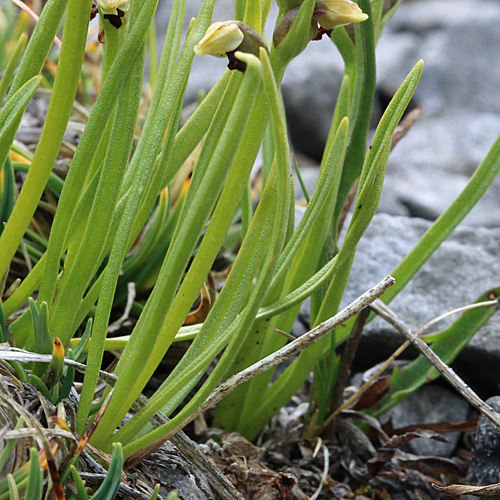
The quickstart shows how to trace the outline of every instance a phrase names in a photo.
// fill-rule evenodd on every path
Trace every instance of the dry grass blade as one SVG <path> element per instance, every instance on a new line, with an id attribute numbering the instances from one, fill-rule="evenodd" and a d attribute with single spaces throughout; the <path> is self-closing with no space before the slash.
<path id="1" fill-rule="evenodd" d="M 395 280 L 392 276 L 388 276 L 374 287 L 366 292 L 333 317 L 327 320 L 289 344 L 238 373 L 216 388 L 203 404 L 185 420 L 171 431 L 164 439 L 155 443 L 146 449 L 130 457 L 124 467 L 130 467 L 141 461 L 143 457 L 157 449 L 164 442 L 171 438 L 188 424 L 217 403 L 243 383 L 279 364 L 297 354 L 326 336 L 330 332 L 338 326 L 344 323 L 351 317 L 355 315 L 385 293 L 389 288 L 395 284 Z"/>
<path id="2" fill-rule="evenodd" d="M 419 118 L 422 112 L 422 106 L 418 106 L 406 115 L 401 121 L 395 129 L 394 134 L 393 132 L 391 151 L 403 137 L 406 136 L 409 131 Z"/>
<path id="3" fill-rule="evenodd" d="M 92 435 L 97 427 L 103 416 L 105 411 L 108 406 L 113 393 L 113 389 L 112 388 L 104 401 L 96 416 L 89 427 L 84 433 L 78 444 L 76 455 L 77 457 L 81 452 L 87 445 Z"/>
<path id="4" fill-rule="evenodd" d="M 37 14 L 27 5 L 20 0 L 11 0 L 12 2 L 22 10 L 28 14 L 35 22 L 38 22 L 39 18 Z M 61 40 L 57 37 L 54 38 L 54 43 L 59 47 L 61 47 Z"/>
<path id="5" fill-rule="evenodd" d="M 174 434 L 229 394 L 239 385 L 272 368 L 292 357 L 323 338 L 334 329 L 362 310 L 382 295 L 391 286 L 396 282 L 392 276 L 388 276 L 374 287 L 362 295 L 337 314 L 282 348 L 231 377 L 212 392 L 203 405 L 187 419 L 170 432 L 170 436 Z"/>
<path id="6" fill-rule="evenodd" d="M 46 354 L 48 355 L 34 353 L 3 344 L 0 347 L 0 360 L 13 361 L 17 361 L 21 363 L 37 362 L 48 363 L 52 360 L 52 354 Z M 117 380 L 117 376 L 111 373 L 101 370 L 100 369 L 99 376 L 100 380 L 105 382 L 109 385 L 113 386 Z M 64 364 L 73 367 L 81 373 L 85 373 L 86 365 L 67 358 L 64 358 Z"/>
<path id="7" fill-rule="evenodd" d="M 123 313 L 118 320 L 114 321 L 108 328 L 108 334 L 113 333 L 121 329 L 124 323 L 129 317 L 136 295 L 135 283 L 129 282 L 127 285 L 128 292 L 126 305 Z"/>
<path id="8" fill-rule="evenodd" d="M 454 371 L 443 362 L 421 338 L 417 336 L 402 322 L 397 317 L 382 301 L 376 301 L 370 306 L 374 311 L 404 335 L 428 360 L 433 366 L 448 382 L 459 393 L 472 405 L 480 412 L 496 425 L 500 428 L 500 414 L 495 411 L 480 398 Z"/>
<path id="9" fill-rule="evenodd" d="M 209 313 L 212 306 L 212 302 L 210 292 L 208 287 L 206 283 L 204 283 L 201 290 L 200 297 L 200 303 L 198 307 L 195 311 L 190 312 L 187 316 L 184 322 L 183 326 L 188 326 L 196 324 L 201 323 L 205 320 Z"/>
<path id="10" fill-rule="evenodd" d="M 324 466 L 319 486 L 315 492 L 310 498 L 310 500 L 317 500 L 327 480 L 328 476 L 329 468 L 330 464 L 328 448 L 322 443 L 321 449 L 322 448 L 324 459 Z"/>
<path id="11" fill-rule="evenodd" d="M 323 428 L 331 422 L 342 411 L 353 406 L 376 382 L 384 372 L 411 344 L 411 340 L 406 340 L 380 367 L 370 378 L 369 380 L 362 385 L 356 393 L 351 396 L 338 408 L 330 415 L 323 425 Z M 452 315 L 461 313 L 475 308 L 494 305 L 498 305 L 499 299 L 471 304 L 455 309 L 437 317 L 427 323 L 414 334 L 415 337 L 420 337 L 426 330 L 439 321 Z M 376 304 L 369 307 L 376 312 Z"/>
<path id="12" fill-rule="evenodd" d="M 500 483 L 483 486 L 479 486 L 461 485 L 459 484 L 442 487 L 432 483 L 433 488 L 442 493 L 450 496 L 471 495 L 479 497 L 484 497 L 496 495 L 500 494 Z"/>

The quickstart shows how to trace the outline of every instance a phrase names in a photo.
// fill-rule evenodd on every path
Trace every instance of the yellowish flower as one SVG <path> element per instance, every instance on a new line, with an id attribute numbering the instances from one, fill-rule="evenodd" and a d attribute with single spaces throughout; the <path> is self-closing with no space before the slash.
<path id="1" fill-rule="evenodd" d="M 314 18 L 324 29 L 329 30 L 345 25 L 364 21 L 368 19 L 368 15 L 362 12 L 361 8 L 356 3 L 349 0 L 319 0 L 316 4 L 314 12 Z"/>
<path id="2" fill-rule="evenodd" d="M 128 11 L 130 6 L 130 0 L 97 0 L 98 5 L 102 14 L 105 15 L 118 15 L 117 8 L 124 12 Z"/>
<path id="3" fill-rule="evenodd" d="M 244 39 L 244 35 L 238 25 L 238 21 L 227 21 L 223 22 L 217 22 L 211 25 L 204 36 L 194 48 L 194 53 L 201 56 L 206 55 L 210 55 L 221 58 L 226 57 L 226 52 L 231 52 L 237 49 Z"/>

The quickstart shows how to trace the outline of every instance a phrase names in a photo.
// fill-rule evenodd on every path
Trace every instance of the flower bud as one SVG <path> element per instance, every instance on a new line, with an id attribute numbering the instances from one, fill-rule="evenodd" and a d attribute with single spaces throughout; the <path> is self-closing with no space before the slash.
<path id="1" fill-rule="evenodd" d="M 368 17 L 368 15 L 362 12 L 361 8 L 356 3 L 349 0 L 319 0 L 316 4 L 314 11 L 314 19 L 318 22 L 320 26 L 327 30 L 331 30 L 344 25 L 365 21 Z"/>
<path id="2" fill-rule="evenodd" d="M 273 35 L 273 43 L 276 48 L 289 32 L 295 20 L 300 9 L 300 5 L 293 8 L 287 12 L 282 16 L 275 29 Z M 316 36 L 317 30 L 317 23 L 312 19 L 310 30 L 310 39 L 312 40 Z"/>
<path id="3" fill-rule="evenodd" d="M 221 58 L 225 57 L 229 58 L 229 68 L 244 71 L 247 64 L 235 58 L 234 53 L 238 51 L 252 54 L 258 57 L 260 46 L 268 50 L 263 40 L 258 33 L 245 23 L 239 21 L 231 20 L 232 21 L 218 22 L 211 25 L 204 36 L 194 48 L 195 55 L 210 55 Z"/>
<path id="4" fill-rule="evenodd" d="M 226 53 L 236 50 L 243 40 L 244 38 L 244 34 L 239 28 L 235 21 L 228 21 L 224 22 L 217 22 L 211 25 L 201 40 L 194 48 L 194 53 L 201 56 L 206 55 L 210 55 L 221 58 L 226 57 Z"/>
<path id="5" fill-rule="evenodd" d="M 130 0 L 97 0 L 98 5 L 102 14 L 105 15 L 118 15 L 118 9 L 124 12 L 128 11 L 130 6 Z"/>

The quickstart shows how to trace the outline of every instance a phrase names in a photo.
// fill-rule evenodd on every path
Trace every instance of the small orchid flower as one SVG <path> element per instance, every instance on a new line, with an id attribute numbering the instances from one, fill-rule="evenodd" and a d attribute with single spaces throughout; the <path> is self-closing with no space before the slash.
<path id="1" fill-rule="evenodd" d="M 260 48 L 263 47 L 268 50 L 263 40 L 258 33 L 253 30 L 250 26 L 240 21 L 230 20 L 231 21 L 217 22 L 211 25 L 204 36 L 194 48 L 195 55 L 210 55 L 221 58 L 228 57 L 229 61 L 228 68 L 244 71 L 247 64 L 239 60 L 234 57 L 234 53 L 238 51 L 252 54 L 258 57 Z"/>
<path id="2" fill-rule="evenodd" d="M 97 0 L 98 5 L 103 15 L 118 15 L 118 9 L 124 12 L 128 11 L 130 6 L 130 0 Z"/>
<path id="3" fill-rule="evenodd" d="M 318 0 L 314 12 L 314 18 L 323 29 L 328 30 L 332 30 L 340 26 L 364 21 L 368 19 L 368 15 L 362 12 L 361 8 L 356 3 L 349 0 Z"/>

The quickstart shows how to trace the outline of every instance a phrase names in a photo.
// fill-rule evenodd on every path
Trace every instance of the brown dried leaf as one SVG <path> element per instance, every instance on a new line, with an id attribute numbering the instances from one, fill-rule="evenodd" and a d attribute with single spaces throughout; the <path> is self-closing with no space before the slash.
<path id="1" fill-rule="evenodd" d="M 463 485 L 457 484 L 444 487 L 439 486 L 435 484 L 432 484 L 433 488 L 442 493 L 449 496 L 471 495 L 479 497 L 483 497 L 496 495 L 500 493 L 500 483 L 483 486 L 479 486 Z"/>
<path id="2" fill-rule="evenodd" d="M 353 410 L 360 410 L 374 407 L 378 402 L 388 394 L 390 387 L 391 380 L 391 376 L 390 375 L 377 378 L 370 386 L 361 396 L 356 403 Z"/>
<path id="3" fill-rule="evenodd" d="M 414 430 L 416 431 L 409 432 L 399 436 L 392 436 L 390 440 L 377 450 L 376 456 L 369 460 L 367 466 L 369 471 L 373 476 L 379 473 L 385 464 L 392 460 L 397 450 L 397 448 L 406 442 L 416 438 L 429 438 L 441 441 L 446 441 L 445 439 L 432 431 L 426 430 Z"/>
<path id="4" fill-rule="evenodd" d="M 183 326 L 188 326 L 196 324 L 201 323 L 205 320 L 208 315 L 213 304 L 213 297 L 216 293 L 215 288 L 215 284 L 212 277 L 209 275 L 211 279 L 204 283 L 201 290 L 200 295 L 200 303 L 197 309 L 189 313 L 186 318 L 184 322 Z"/>
<path id="5" fill-rule="evenodd" d="M 421 115 L 422 110 L 422 106 L 419 106 L 408 113 L 398 125 L 395 130 L 393 134 L 391 149 L 392 151 L 397 144 L 409 131 Z"/>
<path id="6" fill-rule="evenodd" d="M 282 472 L 278 473 L 265 467 L 259 457 L 262 451 L 237 433 L 221 433 L 219 436 L 222 446 L 213 453 L 211 458 L 244 497 L 249 500 L 301 500 L 307 498 L 297 485 L 297 480 L 293 475 Z"/>
<path id="7" fill-rule="evenodd" d="M 478 417 L 476 417 L 465 421 L 456 423 L 444 422 L 411 425 L 395 429 L 391 427 L 390 431 L 384 427 L 385 430 L 394 434 L 405 434 L 405 433 L 417 430 L 430 430 L 436 432 L 463 432 L 476 430 L 478 421 Z"/>

